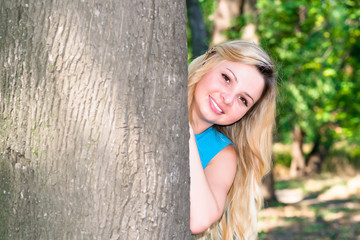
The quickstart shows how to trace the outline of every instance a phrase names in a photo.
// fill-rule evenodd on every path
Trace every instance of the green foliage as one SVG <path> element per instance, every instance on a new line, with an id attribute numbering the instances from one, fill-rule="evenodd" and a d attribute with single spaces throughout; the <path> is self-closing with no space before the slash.
<path id="1" fill-rule="evenodd" d="M 211 36 L 211 32 L 213 23 L 213 15 L 216 10 L 217 6 L 217 2 L 214 0 L 209 1 L 207 0 L 198 0 L 201 10 L 208 38 L 205 42 L 207 46 L 209 46 L 211 38 L 208 36 Z M 191 34 L 191 30 L 188 23 L 187 24 L 187 36 L 188 56 L 188 65 L 194 58 L 193 54 L 192 52 L 193 48 L 191 40 L 192 36 Z"/>
<path id="2" fill-rule="evenodd" d="M 204 22 L 207 30 L 207 36 L 210 36 L 211 36 L 211 32 L 213 24 L 213 17 L 215 10 L 216 12 L 217 5 L 217 1 L 215 0 L 199 0 L 200 5 L 202 10 Z M 209 38 L 208 44 L 210 41 L 210 37 Z"/>
<path id="3" fill-rule="evenodd" d="M 282 140 L 289 138 L 290 129 L 295 125 L 300 125 L 305 132 L 308 141 L 313 141 L 317 134 L 322 134 L 326 132 L 327 138 L 347 138 L 355 142 L 360 140 L 360 134 L 357 129 L 360 124 L 360 74 L 359 67 L 360 45 L 357 40 L 360 35 L 360 11 L 358 1 L 342 1 L 338 0 L 318 1 L 258 0 L 259 14 L 257 20 L 258 32 L 261 42 L 276 60 L 281 69 L 280 73 L 281 81 L 279 85 L 279 97 L 278 128 Z"/>
<path id="4" fill-rule="evenodd" d="M 279 89 L 277 121 L 277 140 L 286 143 L 291 142 L 290 133 L 294 126 L 299 125 L 306 134 L 305 142 L 314 142 L 320 135 L 321 145 L 331 146 L 334 141 L 345 140 L 350 144 L 354 143 L 359 147 L 360 133 L 358 129 L 360 125 L 360 40 L 360 3 L 356 0 L 327 0 L 323 1 L 309 0 L 257 0 L 258 15 L 254 16 L 241 15 L 236 18 L 232 24 L 231 28 L 225 33 L 229 40 L 241 38 L 241 29 L 249 23 L 255 23 L 261 46 L 269 52 L 275 60 L 278 69 Z M 199 0 L 203 13 L 205 23 L 210 37 L 215 12 L 217 5 L 217 0 Z M 358 158 L 360 150 L 355 150 L 353 158 Z M 288 165 L 288 159 L 282 155 L 284 165 Z"/>
<path id="5" fill-rule="evenodd" d="M 276 164 L 278 165 L 287 166 L 285 167 L 290 167 L 292 158 L 291 153 L 292 152 L 282 152 L 280 153 L 274 152 L 274 159 L 276 159 Z"/>
<path id="6" fill-rule="evenodd" d="M 250 17 L 251 16 L 247 16 L 241 15 L 240 16 L 239 15 L 231 25 L 233 26 L 226 32 L 227 39 L 234 39 L 241 38 L 241 33 L 242 35 L 241 29 L 246 26 L 247 21 L 249 21 Z"/>
<path id="7" fill-rule="evenodd" d="M 288 180 L 276 181 L 275 184 L 275 189 L 279 190 L 288 189 L 293 189 L 297 188 L 304 189 L 304 182 L 300 179 L 296 179 L 292 180 Z"/>

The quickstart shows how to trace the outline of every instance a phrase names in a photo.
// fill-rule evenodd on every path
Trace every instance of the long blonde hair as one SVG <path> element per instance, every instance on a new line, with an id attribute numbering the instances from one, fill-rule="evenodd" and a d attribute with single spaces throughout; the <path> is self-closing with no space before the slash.
<path id="1" fill-rule="evenodd" d="M 196 238 L 213 239 L 255 239 L 257 236 L 257 213 L 260 209 L 263 203 L 263 199 L 260 188 L 262 177 L 270 171 L 272 163 L 271 155 L 272 139 L 272 131 L 275 124 L 276 98 L 276 89 L 275 70 L 274 65 L 267 53 L 258 46 L 252 43 L 240 40 L 236 40 L 222 44 L 193 60 L 189 66 L 188 87 L 188 100 L 190 119 L 192 121 L 191 111 L 195 89 L 197 84 L 207 72 L 224 61 L 238 62 L 255 66 L 263 76 L 265 81 L 265 86 L 261 97 L 253 107 L 238 121 L 233 124 L 226 126 L 214 126 L 216 130 L 226 135 L 234 144 L 237 155 L 237 169 L 234 181 L 227 195 L 225 211 L 220 220 L 216 223 L 206 232 Z"/>

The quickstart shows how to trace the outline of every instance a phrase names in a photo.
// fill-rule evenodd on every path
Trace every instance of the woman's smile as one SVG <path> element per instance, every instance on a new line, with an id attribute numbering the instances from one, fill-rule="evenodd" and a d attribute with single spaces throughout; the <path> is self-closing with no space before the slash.
<path id="1" fill-rule="evenodd" d="M 260 189 L 262 177 L 271 169 L 273 159 L 271 155 L 273 126 L 275 122 L 276 98 L 276 79 L 274 75 L 275 67 L 267 53 L 255 44 L 241 40 L 221 44 L 209 50 L 204 54 L 195 59 L 189 66 L 188 82 L 189 138 L 190 200 L 190 229 L 193 235 L 203 234 L 199 238 L 214 239 L 255 239 L 257 235 L 256 223 L 258 221 L 256 217 L 260 207 L 253 199 L 263 200 L 261 193 L 255 189 Z"/>
<path id="2" fill-rule="evenodd" d="M 206 73 L 197 84 L 194 95 L 194 100 L 192 108 L 192 112 L 195 134 L 200 133 L 215 124 L 218 125 L 230 125 L 241 119 L 260 97 L 264 88 L 264 78 L 255 66 L 245 64 L 236 62 L 225 61 L 216 66 Z"/>
<path id="3" fill-rule="evenodd" d="M 221 108 L 211 96 L 209 96 L 209 101 L 211 109 L 217 114 L 220 115 L 224 114 L 224 112 Z"/>

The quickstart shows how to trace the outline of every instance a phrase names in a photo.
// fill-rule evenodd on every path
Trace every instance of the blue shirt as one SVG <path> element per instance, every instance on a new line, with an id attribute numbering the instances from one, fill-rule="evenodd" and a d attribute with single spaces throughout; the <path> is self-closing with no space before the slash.
<path id="1" fill-rule="evenodd" d="M 232 144 L 230 140 L 224 135 L 221 133 L 217 131 L 212 127 L 210 127 L 203 132 L 199 134 L 195 135 L 196 142 L 201 161 L 203 168 L 204 169 L 215 155 L 219 152 L 224 148 L 230 144 Z"/>

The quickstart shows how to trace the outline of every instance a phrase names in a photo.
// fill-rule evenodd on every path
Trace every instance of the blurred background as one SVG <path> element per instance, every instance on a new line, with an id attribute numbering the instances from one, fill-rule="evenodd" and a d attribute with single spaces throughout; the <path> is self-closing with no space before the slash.
<path id="1" fill-rule="evenodd" d="M 278 86 L 277 125 L 275 130 L 273 151 L 274 159 L 274 168 L 264 181 L 265 207 L 260 214 L 259 239 L 360 239 L 360 73 L 360 4 L 358 0 L 299 0 L 295 1 L 285 0 L 187 0 L 188 20 L 188 36 L 189 62 L 212 46 L 222 42 L 234 39 L 244 39 L 261 45 L 273 58 L 277 66 Z"/>

